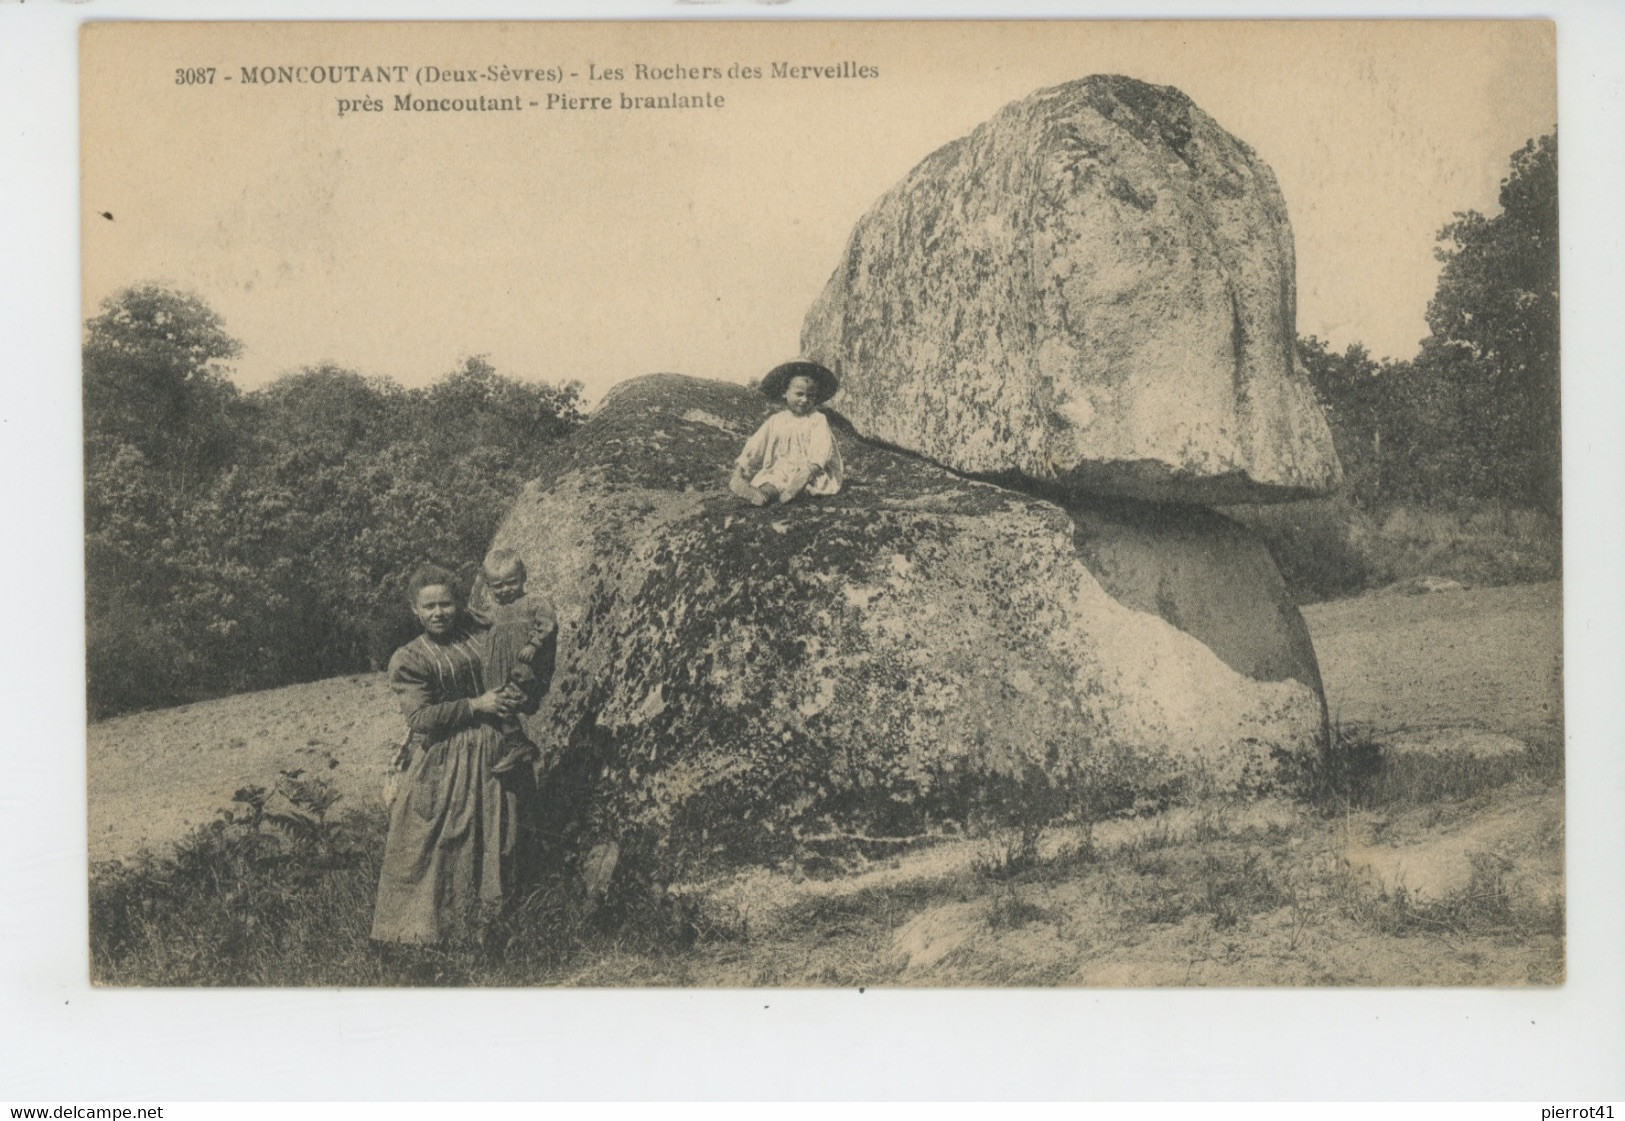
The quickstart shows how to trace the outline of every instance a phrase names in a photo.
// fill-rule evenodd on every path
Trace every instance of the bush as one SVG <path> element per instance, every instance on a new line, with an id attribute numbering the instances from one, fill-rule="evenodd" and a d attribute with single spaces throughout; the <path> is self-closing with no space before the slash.
<path id="1" fill-rule="evenodd" d="M 1333 812 L 1344 812 L 1351 808 L 1367 808 L 1375 802 L 1374 790 L 1388 763 L 1388 755 L 1384 746 L 1369 728 L 1334 724 L 1325 740 L 1315 752 L 1301 755 L 1284 755 L 1278 760 L 1285 785 L 1303 800 Z"/>
<path id="2" fill-rule="evenodd" d="M 377 668 L 413 631 L 401 601 L 410 570 L 430 559 L 470 574 L 518 491 L 534 475 L 543 453 L 579 423 L 579 385 L 552 386 L 504 377 L 478 356 L 423 391 L 324 365 L 292 374 L 253 394 L 238 394 L 225 364 L 239 349 L 213 313 L 196 298 L 144 287 L 115 296 L 88 325 L 85 346 L 85 481 L 89 709 L 94 717 Z"/>
<path id="3" fill-rule="evenodd" d="M 234 807 L 184 838 L 171 855 L 161 858 L 145 852 L 131 862 L 109 862 L 93 866 L 90 887 L 91 968 L 95 983 L 122 985 L 237 985 L 354 983 L 378 971 L 367 950 L 367 925 L 381 857 L 382 822 L 378 816 L 355 813 L 329 817 L 335 798 L 325 783 L 288 770 L 272 789 L 250 786 L 238 790 Z"/>
<path id="4" fill-rule="evenodd" d="M 1415 577 L 1434 576 L 1455 580 L 1467 586 L 1489 586 L 1558 579 L 1561 575 L 1561 526 L 1557 518 L 1539 511 L 1485 500 L 1462 500 L 1448 507 L 1402 503 L 1367 512 L 1341 497 L 1277 505 L 1227 508 L 1224 513 L 1257 533 L 1271 553 L 1294 598 L 1302 604 L 1353 595 Z"/>
<path id="5" fill-rule="evenodd" d="M 1274 505 L 1227 508 L 1224 513 L 1257 533 L 1269 551 L 1296 601 L 1311 602 L 1356 594 L 1371 586 L 1373 577 L 1370 565 L 1368 520 L 1343 497 Z"/>

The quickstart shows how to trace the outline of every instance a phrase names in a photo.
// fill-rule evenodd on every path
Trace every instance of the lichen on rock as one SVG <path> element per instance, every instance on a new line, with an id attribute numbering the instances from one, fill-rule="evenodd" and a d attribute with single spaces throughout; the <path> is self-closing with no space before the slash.
<path id="1" fill-rule="evenodd" d="M 1067 510 L 1036 497 L 961 477 L 907 454 L 868 444 L 834 418 L 850 481 L 841 494 L 760 509 L 727 494 L 727 475 L 741 444 L 774 406 L 743 387 L 657 374 L 618 386 L 521 496 L 493 544 L 517 550 L 560 609 L 559 674 L 532 731 L 564 758 L 555 778 L 556 811 L 589 832 L 674 858 L 765 860 L 811 829 L 907 832 L 963 817 L 989 787 L 1033 780 L 1125 799 L 1199 785 L 1232 791 L 1268 782 L 1275 755 L 1312 749 L 1325 727 L 1314 651 L 1291 635 L 1301 624 L 1267 555 L 1242 529 L 1214 514 L 1172 529 L 1143 503 Z M 1229 615 L 1202 610 L 1204 594 L 1234 604 Z"/>
<path id="2" fill-rule="evenodd" d="M 842 374 L 843 388 L 835 403 L 861 433 L 970 474 L 1006 473 L 1082 493 L 1213 504 L 1284 500 L 1325 494 L 1341 477 L 1330 434 L 1295 354 L 1295 260 L 1286 206 L 1269 167 L 1177 90 L 1116 76 L 1095 76 L 1038 92 L 1003 109 L 968 135 L 931 154 L 857 222 L 840 263 L 802 326 L 802 352 Z"/>

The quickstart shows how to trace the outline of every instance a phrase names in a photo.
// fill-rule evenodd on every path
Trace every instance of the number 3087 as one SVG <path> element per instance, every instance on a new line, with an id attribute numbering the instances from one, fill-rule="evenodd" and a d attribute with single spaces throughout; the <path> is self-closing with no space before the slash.
<path id="1" fill-rule="evenodd" d="M 175 84 L 182 85 L 213 84 L 217 68 L 212 67 L 200 68 L 181 68 L 175 70 Z"/>

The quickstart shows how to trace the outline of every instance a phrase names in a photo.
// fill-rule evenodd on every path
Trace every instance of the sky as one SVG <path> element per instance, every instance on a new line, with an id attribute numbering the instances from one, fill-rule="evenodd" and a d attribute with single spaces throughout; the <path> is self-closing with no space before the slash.
<path id="1" fill-rule="evenodd" d="M 126 285 L 153 281 L 198 293 L 244 346 L 233 375 L 244 389 L 324 361 L 422 386 L 478 353 L 513 377 L 583 383 L 589 401 L 626 377 L 669 370 L 744 382 L 796 353 L 802 317 L 838 262 L 854 221 L 925 156 L 1031 91 L 1093 73 L 1119 73 L 1178 87 L 1275 170 L 1297 239 L 1298 331 L 1395 359 L 1415 354 L 1438 273 L 1434 237 L 1458 210 L 1492 211 L 1512 151 L 1556 125 L 1553 32 L 1545 22 L 1389 22 L 1339 23 L 679 24 L 111 25 L 86 32 L 82 60 L 84 314 Z M 489 64 L 560 70 L 560 83 L 243 85 L 242 67 L 363 64 L 483 71 Z M 726 98 L 723 109 L 642 112 L 532 109 L 474 114 L 394 111 L 394 96 L 514 96 L 709 93 Z M 875 79 L 635 79 L 635 68 L 798 62 L 874 66 Z M 385 111 L 339 113 L 338 100 L 373 94 Z M 215 66 L 213 84 L 178 83 L 177 70 Z M 587 66 L 626 73 L 626 80 L 589 80 Z"/>

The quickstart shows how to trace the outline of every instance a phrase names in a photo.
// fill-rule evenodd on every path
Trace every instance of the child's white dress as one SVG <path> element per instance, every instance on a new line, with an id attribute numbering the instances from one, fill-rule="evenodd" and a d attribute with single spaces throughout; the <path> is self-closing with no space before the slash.
<path id="1" fill-rule="evenodd" d="M 798 417 L 788 410 L 780 411 L 769 418 L 747 442 L 736 463 L 754 488 L 770 484 L 778 491 L 780 502 L 786 502 L 804 490 L 810 494 L 827 496 L 838 493 L 843 483 L 844 467 L 826 416 L 816 409 L 806 416 Z"/>

